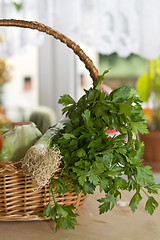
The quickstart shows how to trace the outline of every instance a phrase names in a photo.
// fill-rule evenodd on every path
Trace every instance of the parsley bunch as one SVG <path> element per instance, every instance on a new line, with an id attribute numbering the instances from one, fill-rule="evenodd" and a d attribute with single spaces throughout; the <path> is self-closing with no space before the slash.
<path id="1" fill-rule="evenodd" d="M 86 194 L 93 194 L 96 187 L 99 187 L 100 192 L 105 191 L 105 197 L 98 200 L 99 204 L 99 214 L 112 210 L 121 194 L 122 190 L 130 191 L 134 189 L 134 193 L 129 205 L 133 213 L 142 199 L 141 190 L 148 196 L 147 201 L 144 209 L 151 214 L 153 213 L 158 204 L 151 194 L 157 194 L 159 185 L 155 184 L 153 174 L 150 166 L 143 166 L 140 158 L 144 150 L 144 144 L 139 141 L 138 134 L 148 132 L 146 125 L 147 121 L 142 111 L 141 102 L 137 94 L 136 90 L 130 87 L 122 87 L 113 91 L 109 96 L 99 90 L 100 79 L 96 87 L 85 90 L 85 94 L 76 102 L 68 95 L 62 96 L 59 101 L 64 107 L 62 111 L 69 120 L 65 123 L 64 128 L 59 130 L 53 137 L 52 144 L 58 146 L 63 157 L 61 161 L 61 172 L 58 178 L 53 179 L 58 194 L 63 194 L 69 190 L 73 184 L 77 195 L 81 190 Z M 49 203 L 47 211 L 47 215 L 57 221 L 57 230 L 63 225 L 66 229 L 74 228 L 76 215 L 73 212 L 73 206 L 64 207 L 60 206 L 61 210 L 56 209 L 59 204 L 55 202 L 53 191 L 52 194 L 55 204 L 53 210 Z M 114 128 L 119 133 L 111 137 L 107 133 L 106 126 L 109 130 Z"/>

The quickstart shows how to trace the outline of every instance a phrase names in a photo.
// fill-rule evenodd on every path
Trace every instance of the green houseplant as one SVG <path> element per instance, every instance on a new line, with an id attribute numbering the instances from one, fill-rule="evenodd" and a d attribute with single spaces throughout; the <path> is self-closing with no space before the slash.
<path id="1" fill-rule="evenodd" d="M 139 135 L 141 140 L 144 141 L 145 145 L 144 158 L 144 165 L 148 164 L 152 166 L 153 170 L 160 170 L 160 157 L 159 159 L 160 154 L 159 150 L 160 138 L 160 88 L 160 60 L 158 57 L 157 59 L 149 61 L 148 64 L 148 72 L 143 75 L 138 79 L 137 84 L 137 89 L 139 93 L 141 99 L 144 103 L 144 109 L 143 109 L 149 121 L 147 125 L 148 125 L 149 133 L 147 134 L 141 134 Z"/>
<path id="2" fill-rule="evenodd" d="M 58 177 L 52 176 L 50 180 L 50 200 L 44 211 L 43 216 L 48 216 L 56 222 L 56 230 L 63 226 L 65 229 L 74 228 L 76 221 L 76 214 L 73 212 L 74 208 L 72 205 L 68 206 L 61 206 L 56 202 L 52 187 L 53 183 L 56 185 L 56 193 L 63 194 L 69 190 L 73 184 L 77 195 L 82 191 L 86 194 L 93 194 L 96 187 L 105 192 L 105 196 L 99 200 L 99 213 L 101 214 L 110 210 L 116 205 L 117 199 L 121 197 L 121 190 L 134 191 L 129 205 L 133 213 L 142 199 L 141 190 L 147 195 L 148 199 L 145 206 L 145 210 L 151 214 L 153 213 L 158 204 L 151 194 L 158 194 L 157 188 L 159 185 L 155 184 L 152 172 L 150 166 L 142 166 L 142 162 L 140 158 L 143 153 L 144 145 L 140 142 L 138 137 L 133 137 L 133 133 L 137 134 L 142 133 L 147 133 L 146 119 L 142 111 L 141 102 L 135 89 L 128 87 L 123 87 L 115 90 L 108 96 L 99 90 L 100 84 L 104 77 L 104 73 L 97 82 L 95 88 L 90 88 L 89 90 L 85 90 L 85 94 L 76 102 L 68 95 L 62 96 L 59 101 L 64 107 L 62 111 L 67 116 L 63 123 L 63 127 L 58 128 L 57 126 L 50 128 L 40 141 L 43 146 L 49 150 L 56 147 L 56 151 L 60 151 L 61 155 L 60 160 L 60 166 L 61 170 Z M 108 135 L 106 128 L 111 129 L 115 128 L 119 135 L 112 136 Z M 22 166 L 26 166 L 29 159 L 27 154 L 22 163 Z M 44 154 L 44 160 L 41 156 L 41 161 L 47 161 Z M 53 205 L 50 203 L 53 197 Z M 43 140 L 46 134 L 46 141 Z"/>

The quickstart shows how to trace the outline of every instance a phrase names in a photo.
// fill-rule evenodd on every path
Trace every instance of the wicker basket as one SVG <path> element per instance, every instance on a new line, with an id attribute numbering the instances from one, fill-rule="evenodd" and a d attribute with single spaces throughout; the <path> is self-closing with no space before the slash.
<path id="1" fill-rule="evenodd" d="M 35 186 L 32 185 L 31 177 L 27 176 L 22 172 L 20 163 L 14 163 L 4 161 L 0 163 L 0 221 L 20 221 L 41 220 L 48 219 L 45 217 L 41 217 L 43 211 L 49 200 L 49 186 L 47 185 L 41 189 L 35 191 Z M 92 61 L 90 59 L 77 44 L 64 35 L 56 31 L 49 27 L 44 25 L 37 22 L 26 21 L 22 20 L 18 20 L 0 19 L 0 26 L 9 26 L 20 27 L 25 28 L 36 29 L 41 32 L 44 32 L 58 39 L 72 49 L 75 53 L 85 65 L 88 70 L 93 81 L 93 87 L 98 76 L 98 72 Z M 83 204 L 86 198 L 82 192 L 78 196 L 74 190 L 74 186 L 68 192 L 63 195 L 59 196 L 55 194 L 56 200 L 59 204 L 64 205 L 68 205 L 72 204 L 76 207 L 75 212 L 77 212 Z"/>

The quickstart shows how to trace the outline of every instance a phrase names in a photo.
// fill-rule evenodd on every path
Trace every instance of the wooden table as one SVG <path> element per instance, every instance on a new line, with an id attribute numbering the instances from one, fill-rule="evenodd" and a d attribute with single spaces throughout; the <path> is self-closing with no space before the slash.
<path id="1" fill-rule="evenodd" d="M 54 231 L 54 225 L 52 221 L 44 221 L 22 222 L 0 222 L 0 240 L 57 240 L 124 240 L 160 240 L 160 208 L 151 216 L 147 213 L 144 210 L 145 199 L 141 202 L 137 211 L 133 214 L 128 206 L 129 201 L 131 197 L 131 193 L 126 192 L 122 192 L 122 198 L 111 212 L 99 215 L 98 210 L 98 203 L 96 199 L 101 197 L 97 190 L 94 195 L 89 196 L 81 210 L 79 212 L 78 222 L 74 230 L 61 230 L 56 233 Z M 157 198 L 160 204 L 160 193 Z"/>

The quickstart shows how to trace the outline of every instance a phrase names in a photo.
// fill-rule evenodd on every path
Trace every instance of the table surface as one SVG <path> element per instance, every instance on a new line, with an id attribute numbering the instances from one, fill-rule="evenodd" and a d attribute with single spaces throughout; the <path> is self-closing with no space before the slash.
<path id="1" fill-rule="evenodd" d="M 101 215 L 99 215 L 98 211 L 98 207 L 99 203 L 95 200 L 101 197 L 101 195 L 97 190 L 94 195 L 90 195 L 85 202 L 79 213 L 76 226 L 74 230 L 66 230 L 62 229 L 55 234 L 54 229 L 55 225 L 54 225 L 53 221 L 43 221 L 21 222 L 0 222 L 0 240 L 26 240 L 30 239 L 39 240 L 77 240 L 81 239 L 86 240 L 149 240 L 160 240 L 160 206 L 155 212 L 152 216 L 144 211 L 144 207 L 146 199 L 145 197 L 141 202 L 136 212 L 133 214 L 130 209 L 128 205 L 132 194 L 127 192 L 122 192 L 122 199 L 120 200 L 112 211 Z M 160 194 L 155 197 L 160 203 Z"/>

